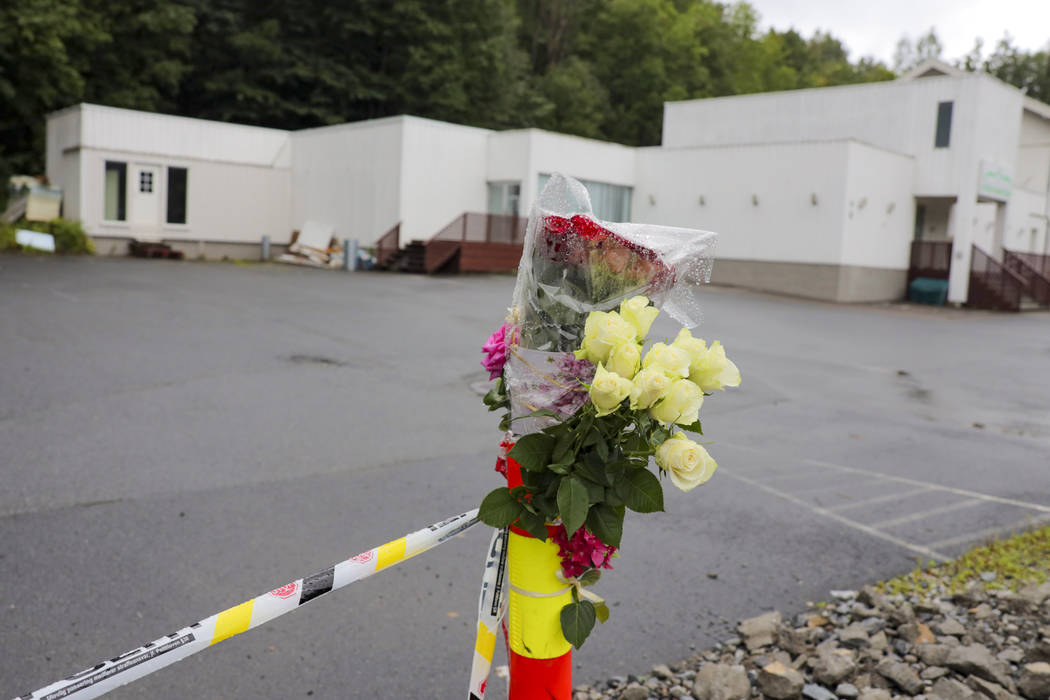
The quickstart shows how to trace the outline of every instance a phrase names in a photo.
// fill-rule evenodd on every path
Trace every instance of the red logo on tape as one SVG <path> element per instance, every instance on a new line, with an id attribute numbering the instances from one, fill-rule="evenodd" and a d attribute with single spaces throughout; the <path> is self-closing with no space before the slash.
<path id="1" fill-rule="evenodd" d="M 372 560 L 374 556 L 374 552 L 370 550 L 370 551 L 351 557 L 350 561 L 358 563 L 366 563 Z"/>
<path id="2" fill-rule="evenodd" d="M 276 589 L 270 592 L 270 595 L 282 599 L 286 599 L 294 595 L 298 589 L 298 585 L 296 582 L 292 582 Z"/>

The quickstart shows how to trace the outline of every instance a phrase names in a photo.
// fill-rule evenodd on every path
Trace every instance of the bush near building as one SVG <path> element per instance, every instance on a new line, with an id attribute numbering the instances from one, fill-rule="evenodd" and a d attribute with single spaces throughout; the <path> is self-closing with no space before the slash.
<path id="1" fill-rule="evenodd" d="M 22 250 L 16 241 L 16 231 L 20 229 L 31 230 L 50 234 L 54 236 L 56 252 L 63 254 L 94 254 L 95 250 L 93 242 L 84 231 L 80 221 L 58 218 L 45 222 L 33 222 L 21 220 L 13 224 L 0 224 L 0 251 L 9 252 L 16 252 Z"/>

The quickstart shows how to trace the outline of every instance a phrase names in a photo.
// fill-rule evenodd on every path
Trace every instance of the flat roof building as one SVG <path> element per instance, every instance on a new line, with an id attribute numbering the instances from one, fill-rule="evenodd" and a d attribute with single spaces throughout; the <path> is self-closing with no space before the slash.
<path id="1" fill-rule="evenodd" d="M 699 228 L 720 233 L 714 281 L 840 302 L 902 299 L 913 241 L 951 242 L 949 300 L 962 303 L 968 299 L 972 244 L 1000 261 L 1004 250 L 1050 255 L 1047 221 L 1050 183 L 1050 107 L 987 75 L 964 72 L 931 60 L 896 81 L 666 103 L 661 146 L 636 148 L 533 129 L 495 131 L 405 116 L 295 131 L 275 130 L 81 104 L 48 116 L 47 176 L 65 192 L 65 216 L 80 219 L 102 253 L 123 253 L 130 239 L 162 240 L 192 256 L 254 257 L 264 235 L 279 249 L 308 219 L 329 224 L 340 238 L 355 238 L 367 245 L 400 223 L 401 241 L 426 240 L 466 212 L 524 215 L 550 173 L 562 172 L 586 182 L 599 218 Z"/>

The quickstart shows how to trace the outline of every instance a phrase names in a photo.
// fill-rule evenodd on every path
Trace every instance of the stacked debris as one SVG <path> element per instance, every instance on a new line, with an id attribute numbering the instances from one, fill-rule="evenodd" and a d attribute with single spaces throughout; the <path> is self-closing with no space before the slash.
<path id="1" fill-rule="evenodd" d="M 301 231 L 293 232 L 292 240 L 288 247 L 288 252 L 281 255 L 276 259 L 280 262 L 323 268 L 341 268 L 344 263 L 344 253 L 342 245 L 335 239 L 333 226 L 313 221 L 307 221 L 303 226 Z"/>

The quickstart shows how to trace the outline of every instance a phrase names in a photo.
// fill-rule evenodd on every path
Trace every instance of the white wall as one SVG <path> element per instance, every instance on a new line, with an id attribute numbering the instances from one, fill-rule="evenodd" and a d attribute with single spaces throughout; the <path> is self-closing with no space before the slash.
<path id="1" fill-rule="evenodd" d="M 635 180 L 635 149 L 627 146 L 536 129 L 525 129 L 492 133 L 489 138 L 487 177 L 489 181 L 509 180 L 521 182 L 521 213 L 526 214 L 539 193 L 537 188 L 539 175 L 558 172 L 579 179 L 632 187 Z"/>
<path id="2" fill-rule="evenodd" d="M 87 104 L 81 104 L 80 108 L 82 121 L 79 146 L 104 150 L 128 151 L 158 157 L 165 156 L 247 164 L 269 167 L 287 167 L 291 164 L 288 149 L 289 131 L 182 117 Z"/>
<path id="3" fill-rule="evenodd" d="M 274 243 L 286 243 L 290 235 L 289 207 L 291 179 L 289 169 L 156 156 L 147 156 L 137 153 L 81 148 L 80 153 L 83 199 L 79 208 L 81 219 L 87 232 L 96 236 L 127 237 L 146 236 L 177 240 L 258 243 L 263 235 L 269 235 Z M 103 222 L 104 202 L 104 170 L 106 159 L 128 163 L 128 190 L 136 186 L 131 170 L 135 163 L 161 166 L 160 181 L 157 185 L 161 205 L 160 220 L 154 227 L 133 225 L 127 222 Z M 167 187 L 165 170 L 169 166 L 187 168 L 187 224 L 171 225 L 164 223 Z M 128 197 L 130 212 L 130 191 Z"/>
<path id="4" fill-rule="evenodd" d="M 291 228 L 298 229 L 309 219 L 332 225 L 338 238 L 356 238 L 364 245 L 369 245 L 401 220 L 401 176 L 403 117 L 385 119 L 299 131 L 292 134 Z"/>
<path id="5" fill-rule="evenodd" d="M 845 206 L 843 222 L 841 264 L 846 265 L 906 270 L 909 266 L 910 244 L 914 234 L 915 206 L 911 190 L 914 159 L 889 151 L 850 141 L 847 147 Z"/>
<path id="6" fill-rule="evenodd" d="M 634 221 L 715 231 L 720 235 L 715 251 L 717 258 L 761 261 L 838 264 L 842 257 L 842 227 L 845 213 L 848 142 L 835 142 L 700 148 L 644 148 L 637 151 L 637 177 L 632 210 Z"/>
<path id="7" fill-rule="evenodd" d="M 45 173 L 52 187 L 60 188 L 63 192 L 62 213 L 64 218 L 75 220 L 81 218 L 82 185 L 80 167 L 80 155 L 77 149 L 80 138 L 81 116 L 79 108 L 73 107 L 47 116 L 46 133 Z"/>
<path id="8" fill-rule="evenodd" d="M 1006 249 L 1015 251 L 1050 254 L 1047 237 L 1047 199 L 1045 194 L 1015 187 L 1008 205 L 1003 244 Z"/>
<path id="9" fill-rule="evenodd" d="M 402 162 L 400 178 L 401 199 L 402 243 L 415 239 L 427 240 L 464 212 L 485 212 L 487 208 L 487 189 L 486 182 L 488 130 L 410 117 L 405 117 L 402 139 Z"/>
<path id="10" fill-rule="evenodd" d="M 531 204 L 537 195 L 535 169 L 532 165 L 532 130 L 513 130 L 500 132 L 491 132 L 488 137 L 486 177 L 488 182 L 507 181 L 520 182 L 521 188 L 519 210 L 522 215 L 527 215 Z"/>
<path id="11" fill-rule="evenodd" d="M 1021 121 L 1016 170 L 1013 177 L 1014 186 L 1045 193 L 1050 189 L 1050 120 L 1025 109 Z"/>

